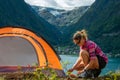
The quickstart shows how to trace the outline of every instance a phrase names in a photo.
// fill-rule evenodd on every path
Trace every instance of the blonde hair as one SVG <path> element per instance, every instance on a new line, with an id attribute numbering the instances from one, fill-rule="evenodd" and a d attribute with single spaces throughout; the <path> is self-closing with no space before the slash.
<path id="1" fill-rule="evenodd" d="M 84 29 L 80 31 L 78 31 L 73 35 L 73 39 L 76 40 L 81 40 L 81 38 L 85 38 L 83 39 L 88 40 L 88 38 L 87 33 L 85 29 Z"/>

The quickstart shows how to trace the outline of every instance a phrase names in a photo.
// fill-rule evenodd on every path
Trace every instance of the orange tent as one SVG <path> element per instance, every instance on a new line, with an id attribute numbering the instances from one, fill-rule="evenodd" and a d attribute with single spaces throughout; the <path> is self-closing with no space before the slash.
<path id="1" fill-rule="evenodd" d="M 47 67 L 57 70 L 61 73 L 61 71 L 63 75 L 63 70 L 61 65 L 59 56 L 56 53 L 53 49 L 47 42 L 46 40 L 41 37 L 39 37 L 34 33 L 28 30 L 21 28 L 12 28 L 11 26 L 9 27 L 1 28 L 0 31 L 0 72 L 15 72 L 18 66 L 27 67 L 27 66 L 31 67 L 29 66 L 34 66 L 34 64 L 37 64 L 39 68 L 40 67 Z"/>

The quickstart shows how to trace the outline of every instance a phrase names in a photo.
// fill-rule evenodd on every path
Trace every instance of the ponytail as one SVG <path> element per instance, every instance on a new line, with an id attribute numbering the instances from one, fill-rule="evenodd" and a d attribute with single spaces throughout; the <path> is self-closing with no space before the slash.
<path id="1" fill-rule="evenodd" d="M 86 30 L 84 29 L 79 32 L 81 32 L 81 36 L 86 40 L 88 40 L 88 36 Z"/>
<path id="2" fill-rule="evenodd" d="M 73 35 L 73 39 L 76 40 L 81 40 L 81 38 L 85 38 L 83 39 L 88 40 L 88 38 L 87 33 L 85 29 L 84 29 L 80 31 L 78 31 Z"/>

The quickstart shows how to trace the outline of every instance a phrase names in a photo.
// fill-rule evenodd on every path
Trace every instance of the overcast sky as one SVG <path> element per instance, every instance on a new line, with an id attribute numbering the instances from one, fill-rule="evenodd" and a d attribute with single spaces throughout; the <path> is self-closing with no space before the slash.
<path id="1" fill-rule="evenodd" d="M 46 7 L 50 7 L 60 9 L 70 10 L 74 8 L 75 7 L 83 6 L 87 5 L 91 5 L 95 0 L 26 0 L 24 1 L 28 3 L 28 4 L 40 6 Z"/>

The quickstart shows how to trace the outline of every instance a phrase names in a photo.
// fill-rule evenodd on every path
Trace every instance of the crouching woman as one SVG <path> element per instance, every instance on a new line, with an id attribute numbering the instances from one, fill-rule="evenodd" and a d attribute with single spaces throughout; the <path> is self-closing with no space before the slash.
<path id="1" fill-rule="evenodd" d="M 90 40 L 88 40 L 87 34 L 85 30 L 80 30 L 82 31 L 77 31 L 73 36 L 73 41 L 76 45 L 80 46 L 80 49 L 79 56 L 72 68 L 67 71 L 72 72 L 75 70 L 78 71 L 77 75 L 72 74 L 69 76 L 74 77 L 82 77 L 84 78 L 97 77 L 100 75 L 101 71 L 106 65 L 108 63 L 108 59 L 107 57 L 103 52 L 99 46 L 94 42 Z"/>

